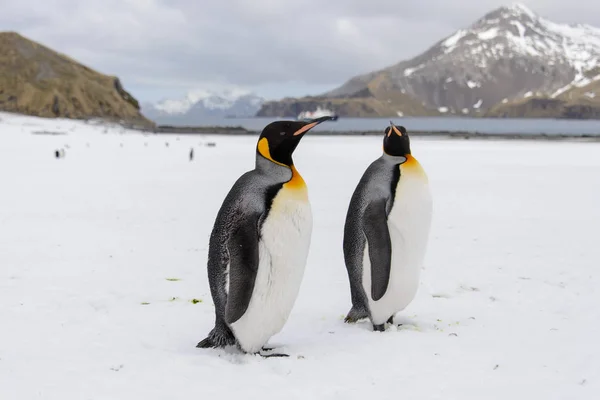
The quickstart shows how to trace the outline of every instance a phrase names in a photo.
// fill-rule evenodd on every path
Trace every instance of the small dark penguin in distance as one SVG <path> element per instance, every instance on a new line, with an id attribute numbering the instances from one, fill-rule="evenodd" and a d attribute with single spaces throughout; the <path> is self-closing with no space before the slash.
<path id="1" fill-rule="evenodd" d="M 390 126 L 385 129 L 383 141 L 383 154 L 369 165 L 360 180 L 351 198 L 344 227 L 343 252 L 350 285 L 352 307 L 346 317 L 345 322 L 352 323 L 369 317 L 375 331 L 383 331 L 386 322 L 393 323 L 393 316 L 411 303 L 419 287 L 419 279 L 427 245 L 432 216 L 432 201 L 427 174 L 412 154 L 409 137 L 404 126 L 397 127 L 390 120 Z"/>
<path id="2" fill-rule="evenodd" d="M 263 130 L 257 142 L 255 168 L 242 175 L 235 183 L 226 197 L 217 215 L 209 242 L 208 263 L 208 277 L 212 296 L 215 306 L 215 325 L 206 338 L 199 342 L 197 348 L 212 348 L 236 345 L 244 352 L 269 356 L 287 356 L 280 353 L 264 354 L 272 349 L 264 347 L 269 339 L 283 328 L 295 303 L 303 276 L 309 249 L 312 231 L 312 215 L 306 184 L 293 162 L 293 153 L 303 137 L 310 129 L 332 118 L 323 117 L 309 121 L 276 121 L 268 124 Z"/>

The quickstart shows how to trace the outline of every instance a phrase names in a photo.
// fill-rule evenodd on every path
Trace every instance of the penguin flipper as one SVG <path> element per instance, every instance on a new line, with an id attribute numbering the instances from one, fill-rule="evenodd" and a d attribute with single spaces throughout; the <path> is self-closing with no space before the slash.
<path id="1" fill-rule="evenodd" d="M 387 203 L 386 199 L 380 199 L 369 204 L 366 209 L 364 215 L 364 231 L 368 245 L 369 257 L 371 268 L 371 297 L 376 301 L 382 298 L 387 289 L 389 281 L 391 269 L 391 240 L 388 228 L 386 209 Z"/>
<path id="2" fill-rule="evenodd" d="M 244 315 L 248 307 L 253 291 L 257 274 L 259 262 L 259 239 L 258 222 L 261 214 L 257 213 L 246 216 L 238 222 L 237 226 L 231 235 L 227 246 L 230 258 L 229 275 L 229 286 L 228 295 L 225 313 L 225 319 L 228 325 L 235 322 Z"/>

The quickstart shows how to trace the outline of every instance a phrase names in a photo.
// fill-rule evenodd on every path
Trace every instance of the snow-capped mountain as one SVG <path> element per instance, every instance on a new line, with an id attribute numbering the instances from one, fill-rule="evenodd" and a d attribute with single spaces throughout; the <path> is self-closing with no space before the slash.
<path id="1" fill-rule="evenodd" d="M 169 99 L 153 104 L 146 103 L 142 105 L 142 111 L 148 118 L 152 119 L 161 124 L 166 123 L 179 123 L 183 124 L 196 123 L 203 118 L 210 117 L 249 117 L 254 116 L 265 100 L 251 92 L 239 89 L 228 89 L 217 92 L 209 91 L 191 91 L 184 98 L 178 99 Z"/>
<path id="2" fill-rule="evenodd" d="M 440 113 L 476 114 L 497 104 L 536 95 L 557 96 L 573 87 L 582 86 L 600 76 L 600 29 L 585 25 L 569 25 L 552 22 L 536 14 L 524 5 L 516 3 L 508 6 L 501 7 L 487 14 L 468 27 L 464 28 L 441 40 L 417 57 L 371 73 L 352 78 L 339 88 L 318 97 L 325 99 L 352 99 L 373 97 L 393 103 L 393 98 L 402 95 L 409 96 Z"/>

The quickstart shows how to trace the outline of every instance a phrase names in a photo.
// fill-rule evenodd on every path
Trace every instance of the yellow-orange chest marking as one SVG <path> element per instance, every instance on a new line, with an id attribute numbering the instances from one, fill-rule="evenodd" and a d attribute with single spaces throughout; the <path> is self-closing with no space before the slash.
<path id="1" fill-rule="evenodd" d="M 407 161 L 400 165 L 401 173 L 412 176 L 421 178 L 427 181 L 428 179 L 427 175 L 420 163 L 410 154 L 406 156 Z"/>
<path id="2" fill-rule="evenodd" d="M 287 198 L 292 198 L 296 200 L 308 201 L 308 192 L 306 184 L 302 177 L 296 169 L 294 165 L 291 166 L 292 173 L 292 177 L 288 182 L 284 183 L 282 189 L 280 190 L 280 194 Z"/>

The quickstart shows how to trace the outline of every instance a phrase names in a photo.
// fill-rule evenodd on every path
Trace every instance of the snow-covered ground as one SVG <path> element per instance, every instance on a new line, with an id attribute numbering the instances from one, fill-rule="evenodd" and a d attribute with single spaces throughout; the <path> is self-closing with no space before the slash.
<path id="1" fill-rule="evenodd" d="M 396 318 L 406 325 L 380 333 L 372 332 L 369 324 L 346 325 L 342 319 L 351 304 L 341 245 L 344 219 L 349 198 L 363 170 L 382 151 L 379 137 L 318 137 L 308 134 L 296 151 L 295 160 L 308 185 L 315 218 L 311 252 L 299 298 L 284 330 L 270 341 L 292 357 L 268 359 L 221 350 L 202 350 L 194 347 L 211 329 L 214 316 L 206 273 L 207 244 L 214 217 L 230 185 L 254 163 L 255 138 L 214 136 L 148 136 L 70 122 L 37 120 L 0 114 L 0 399 L 95 400 L 255 398 L 266 399 L 597 399 L 600 392 L 600 206 L 600 145 L 596 143 L 412 139 L 413 152 L 429 173 L 434 199 L 434 221 L 421 287 L 415 301 Z M 39 130 L 64 132 L 68 135 L 32 135 Z M 65 149 L 65 158 L 55 159 L 54 150 Z M 188 157 L 191 146 L 196 150 L 194 162 Z"/>

